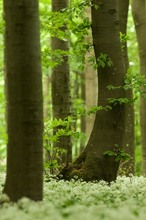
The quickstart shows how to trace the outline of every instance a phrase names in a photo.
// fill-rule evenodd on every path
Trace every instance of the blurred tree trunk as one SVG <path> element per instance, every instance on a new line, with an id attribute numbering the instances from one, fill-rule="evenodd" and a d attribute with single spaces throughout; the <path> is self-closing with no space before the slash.
<path id="1" fill-rule="evenodd" d="M 117 173 L 119 166 L 119 161 L 116 161 L 117 156 L 123 146 L 123 142 L 125 126 L 125 104 L 120 104 L 118 101 L 117 104 L 111 104 L 112 110 L 103 110 L 97 111 L 93 129 L 86 147 L 80 156 L 71 164 L 63 169 L 61 173 L 64 179 L 69 179 L 78 176 L 78 178 L 82 178 L 87 181 L 96 180 L 100 180 L 102 179 L 109 182 L 116 179 Z M 99 59 L 98 66 L 98 105 L 105 107 L 109 104 L 108 98 L 118 99 L 119 98 L 125 98 L 125 91 L 121 89 L 110 90 L 106 87 L 110 85 L 117 86 L 123 86 L 123 78 L 125 74 L 124 69 L 124 64 L 119 34 L 119 25 L 118 18 L 117 1 L 110 0 L 108 1 L 93 0 L 92 13 L 92 22 L 93 44 L 94 46 L 96 59 Z M 107 151 L 109 151 L 117 155 L 115 156 L 104 155 Z M 109 66 L 108 61 L 111 60 L 113 64 Z M 105 66 L 103 64 L 104 62 Z"/>
<path id="2" fill-rule="evenodd" d="M 97 104 L 97 95 L 98 91 L 97 80 L 97 72 L 89 62 L 89 58 L 94 56 L 95 57 L 94 51 L 92 48 L 89 53 L 86 53 L 85 58 L 85 68 L 83 73 L 82 74 L 82 98 L 85 105 L 86 110 L 90 110 L 92 108 L 90 107 L 95 107 Z M 89 116 L 81 118 L 81 131 L 85 133 L 85 137 L 86 141 L 82 141 L 80 153 L 84 149 L 85 143 L 87 143 L 89 139 L 91 132 L 92 131 L 95 118 L 95 114 L 94 113 Z M 86 43 L 89 43 L 93 42 L 92 36 L 89 34 L 85 39 Z M 91 9 L 89 6 L 86 11 L 87 16 L 91 22 Z"/>
<path id="3" fill-rule="evenodd" d="M 42 185 L 43 181 L 42 177 L 43 171 L 42 148 L 43 142 L 43 124 L 42 91 L 42 81 L 40 57 L 40 47 L 39 24 L 39 20 L 38 1 L 36 0 L 30 2 L 29 0 L 23 1 L 15 0 L 12 4 L 12 0 L 4 0 L 5 33 L 5 45 L 6 89 L 7 111 L 7 131 L 8 135 L 7 154 L 7 168 L 6 181 L 3 192 L 9 196 L 11 201 L 16 201 L 23 197 L 27 197 L 33 200 L 42 200 L 43 193 L 42 192 Z"/>
<path id="4" fill-rule="evenodd" d="M 93 56 L 94 52 L 93 50 L 90 54 L 91 55 L 87 55 L 86 61 L 85 72 L 85 103 L 88 110 L 92 107 L 95 106 L 93 107 L 97 106 L 97 92 L 98 88 L 97 81 L 97 71 L 95 71 L 91 65 L 87 62 L 89 56 Z M 95 114 L 91 114 L 91 115 L 86 117 L 86 131 L 87 139 L 88 141 L 93 128 L 95 118 Z"/>
<path id="5" fill-rule="evenodd" d="M 124 139 L 123 150 L 127 153 L 133 158 L 127 161 L 122 161 L 120 168 L 120 174 L 129 175 L 130 173 L 134 174 L 134 156 L 135 158 L 134 151 L 135 151 L 134 148 L 134 102 L 132 105 L 131 103 L 125 105 L 125 135 Z M 125 35 L 127 34 L 127 24 L 129 5 L 129 0 L 118 0 L 119 17 L 120 23 L 120 32 Z M 125 64 L 125 72 L 127 72 L 129 67 L 128 53 L 127 48 L 127 42 L 125 41 L 126 42 L 122 42 L 123 53 Z M 133 93 L 131 89 L 125 91 L 126 93 L 126 98 L 131 99 L 133 99 Z"/>
<path id="6" fill-rule="evenodd" d="M 138 45 L 140 62 L 140 70 L 141 74 L 145 76 L 146 79 L 146 4 L 145 0 L 132 0 L 132 12 L 135 25 L 136 32 L 137 36 Z M 146 100 L 142 97 L 141 97 L 140 116 L 141 131 L 142 147 L 142 174 L 145 175 L 146 175 Z M 142 88 L 143 92 L 146 92 L 144 88 Z"/>
<path id="7" fill-rule="evenodd" d="M 55 67 L 52 68 L 52 98 L 53 118 L 60 119 L 64 120 L 64 119 L 70 115 L 71 115 L 71 105 L 70 84 L 70 72 L 68 60 L 68 56 L 67 55 L 63 55 L 62 60 L 63 58 L 63 62 L 59 65 Z M 54 152 L 58 147 L 59 151 L 59 157 L 55 158 L 58 160 L 59 165 L 64 165 L 72 160 L 72 154 L 71 137 L 69 136 L 60 136 L 58 142 L 57 142 L 53 144 Z M 69 49 L 69 45 L 68 41 L 64 40 L 62 40 L 56 37 L 52 37 L 51 41 L 52 49 L 53 51 L 58 50 L 66 51 L 66 53 Z M 58 12 L 67 7 L 68 5 L 68 0 L 52 0 L 52 11 L 54 12 Z M 53 134 L 54 132 L 54 136 L 59 129 L 64 129 L 64 127 L 60 126 L 56 128 L 54 128 Z M 60 28 L 60 30 L 65 31 L 67 28 L 65 24 L 64 25 L 64 26 Z M 62 152 L 65 151 L 65 153 Z"/>
<path id="8" fill-rule="evenodd" d="M 44 81 L 44 119 L 47 119 L 48 117 L 51 118 L 50 111 L 49 112 L 49 107 L 51 103 L 50 97 L 51 97 L 50 91 L 51 83 L 51 77 L 48 75 L 46 75 Z"/>
<path id="9" fill-rule="evenodd" d="M 80 89 L 81 89 L 80 83 L 81 79 L 80 77 L 81 73 L 80 71 L 74 71 L 74 77 L 75 75 L 73 82 L 73 97 L 72 95 L 73 103 L 74 103 L 72 107 L 73 107 L 73 114 L 74 112 L 76 116 L 77 113 L 78 105 L 78 100 L 82 99 L 81 98 L 81 93 Z M 77 157 L 79 155 L 80 151 L 78 143 L 78 141 L 75 141 L 73 147 L 74 145 L 74 148 L 73 159 Z M 73 124 L 74 130 L 77 131 L 78 129 L 79 124 L 78 121 L 79 120 L 75 120 Z M 82 124 L 82 120 L 81 118 L 81 122 Z M 83 127 L 80 129 L 84 129 Z M 80 128 L 82 126 L 81 124 Z M 75 106 L 74 105 L 75 103 Z M 75 107 L 75 110 L 74 108 Z"/>
<path id="10" fill-rule="evenodd" d="M 80 154 L 83 150 L 85 145 L 86 133 L 86 129 L 87 125 L 86 122 L 86 118 L 85 116 L 81 116 L 81 131 L 84 135 L 82 135 L 80 146 Z M 81 75 L 81 98 L 83 101 L 84 106 L 85 104 L 86 95 L 85 88 L 86 81 L 85 78 L 85 73 L 83 70 L 83 73 Z M 84 138 L 82 137 L 84 136 Z"/>
<path id="11" fill-rule="evenodd" d="M 97 95 L 98 91 L 97 78 L 97 71 L 91 65 L 88 61 L 90 56 L 94 56 L 95 58 L 94 50 L 91 50 L 90 53 L 86 54 L 85 61 L 86 59 L 85 70 L 85 104 L 88 110 L 92 107 L 97 105 Z M 89 140 L 90 135 L 93 128 L 93 126 L 95 118 L 95 114 L 91 114 L 90 116 L 86 117 L 86 130 L 87 140 Z M 90 43 L 90 42 L 94 42 L 93 41 L 92 35 L 88 35 L 86 38 L 86 41 Z M 89 6 L 87 10 L 87 15 L 91 22 L 91 9 Z"/>
<path id="12" fill-rule="evenodd" d="M 51 88 L 50 90 L 51 84 L 51 76 L 50 78 L 49 74 L 47 74 L 44 79 L 43 84 L 44 92 L 43 90 L 44 95 L 43 93 L 44 100 L 43 105 L 44 103 L 44 112 L 43 110 L 44 120 L 52 119 L 51 118 L 51 96 L 50 92 L 51 94 Z M 45 162 L 47 162 L 51 160 L 52 158 L 52 154 L 51 150 L 45 148 L 48 147 L 50 143 L 49 142 L 48 140 L 45 140 L 44 158 Z"/>

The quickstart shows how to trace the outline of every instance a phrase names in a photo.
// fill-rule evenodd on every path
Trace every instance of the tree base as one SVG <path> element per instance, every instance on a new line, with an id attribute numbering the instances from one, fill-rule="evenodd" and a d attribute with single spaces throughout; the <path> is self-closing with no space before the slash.
<path id="1" fill-rule="evenodd" d="M 71 164 L 66 165 L 61 171 L 59 175 L 59 178 L 67 180 L 76 179 L 81 179 L 88 182 L 89 181 L 98 181 L 103 180 L 107 182 L 115 181 L 117 176 L 118 166 L 120 165 L 112 158 L 107 158 L 104 156 L 101 158 L 96 157 L 92 155 L 93 156 L 89 155 L 86 154 L 88 153 L 84 152 Z"/>

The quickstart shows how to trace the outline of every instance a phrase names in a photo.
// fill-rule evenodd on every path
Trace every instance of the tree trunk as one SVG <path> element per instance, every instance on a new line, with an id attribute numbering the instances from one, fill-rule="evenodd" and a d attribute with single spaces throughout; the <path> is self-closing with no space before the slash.
<path id="1" fill-rule="evenodd" d="M 85 103 L 88 110 L 90 110 L 94 105 L 94 107 L 97 106 L 97 93 L 98 88 L 97 83 L 97 74 L 93 67 L 88 64 L 90 63 L 86 63 L 85 70 L 85 95 L 86 93 L 85 97 L 86 97 L 85 99 L 86 103 Z M 86 130 L 87 140 L 88 140 L 92 131 L 95 118 L 95 114 L 91 114 L 91 115 L 86 117 Z"/>
<path id="2" fill-rule="evenodd" d="M 50 91 L 51 81 L 51 77 L 48 75 L 46 75 L 44 79 L 44 119 L 51 118 L 50 110 L 49 108 L 51 104 L 51 96 Z"/>
<path id="3" fill-rule="evenodd" d="M 27 197 L 33 200 L 42 200 L 42 185 L 43 181 L 42 177 L 43 169 L 42 153 L 43 137 L 43 119 L 42 96 L 42 81 L 40 57 L 40 47 L 39 24 L 38 0 L 30 1 L 29 0 L 23 1 L 15 0 L 12 4 L 12 0 L 4 0 L 5 30 L 5 45 L 6 87 L 7 113 L 7 130 L 8 134 L 7 155 L 7 173 L 5 186 L 3 192 L 9 196 L 11 201 L 16 201 L 23 197 Z"/>
<path id="4" fill-rule="evenodd" d="M 88 61 L 90 56 L 95 56 L 94 51 L 93 49 L 89 54 L 86 54 L 85 61 L 86 59 L 85 70 L 85 103 L 87 107 L 88 110 L 92 107 L 97 105 L 97 100 L 98 88 L 97 75 L 97 71 L 91 65 Z M 87 142 L 89 139 L 90 135 L 93 128 L 93 126 L 95 118 L 95 114 L 91 114 L 90 116 L 86 117 L 86 128 Z M 89 6 L 87 10 L 87 15 L 91 22 L 91 9 Z M 86 41 L 88 42 L 92 42 L 93 40 L 91 35 L 89 35 L 86 37 Z"/>
<path id="5" fill-rule="evenodd" d="M 86 126 L 87 126 L 86 122 L 86 118 L 85 116 L 81 116 L 81 127 L 80 125 L 81 131 L 84 135 L 85 134 L 84 138 L 81 138 L 80 147 L 80 154 L 83 150 L 85 145 L 86 133 Z M 85 89 L 85 72 L 84 72 L 82 73 L 81 74 L 81 98 L 85 106 L 85 98 L 86 94 Z"/>
<path id="6" fill-rule="evenodd" d="M 70 86 L 70 73 L 68 60 L 68 56 L 64 54 L 63 58 L 63 62 L 59 65 L 53 68 L 52 69 L 52 96 L 53 118 L 65 120 L 64 119 L 71 114 L 71 107 Z M 64 165 L 72 160 L 72 154 L 71 137 L 69 136 L 63 136 L 59 138 L 58 142 L 54 143 L 54 152 L 56 148 L 60 148 L 60 156 L 59 154 L 60 159 L 57 158 L 60 165 Z M 52 37 L 52 49 L 53 51 L 58 50 L 68 51 L 69 49 L 68 41 L 64 40 L 66 41 L 60 39 L 56 37 Z M 52 11 L 54 12 L 58 12 L 67 7 L 68 5 L 68 0 L 52 0 Z M 64 32 L 67 28 L 65 24 L 64 23 L 64 27 L 59 28 Z M 64 127 L 59 126 L 59 128 L 54 128 L 54 134 L 56 134 L 57 130 Z M 66 150 L 66 153 L 63 153 L 62 150 Z"/>
<path id="7" fill-rule="evenodd" d="M 134 20 L 137 37 L 138 42 L 138 46 L 140 62 L 140 73 L 146 77 L 146 5 L 145 0 L 138 0 L 140 1 L 133 0 L 132 3 L 132 12 Z M 146 175 L 146 100 L 142 97 L 141 97 L 140 116 L 141 133 L 142 145 L 142 174 L 145 175 Z M 142 92 L 146 92 L 144 88 Z"/>
<path id="8" fill-rule="evenodd" d="M 134 174 L 134 156 L 135 158 L 134 151 L 134 102 L 132 105 L 131 103 L 125 105 L 125 135 L 124 139 L 123 150 L 131 156 L 131 159 L 127 161 L 122 161 L 121 164 L 119 172 L 120 174 L 129 175 L 130 173 Z M 118 0 L 119 17 L 120 23 L 120 30 L 122 34 L 126 35 L 127 33 L 127 23 L 129 4 L 129 0 Z M 123 53 L 125 64 L 125 72 L 127 72 L 129 67 L 128 53 L 127 48 L 127 43 L 126 41 L 122 43 Z M 130 89 L 125 91 L 126 93 L 126 98 L 131 99 L 133 99 L 133 94 L 132 89 Z"/>
<path id="9" fill-rule="evenodd" d="M 50 112 L 51 104 L 51 96 L 50 92 L 51 78 L 49 75 L 50 74 L 47 74 L 44 79 L 43 85 L 44 91 L 43 90 L 44 94 L 43 93 L 44 100 L 43 104 L 44 109 L 43 107 L 44 111 L 43 112 L 44 120 L 49 120 L 47 119 L 51 118 L 51 113 L 50 115 L 51 111 Z M 51 160 L 52 156 L 50 151 L 47 149 L 48 150 L 44 149 L 44 152 L 45 162 L 49 162 L 47 161 Z M 49 145 L 49 141 L 47 140 L 45 140 L 45 146 L 48 146 Z"/>
<path id="10" fill-rule="evenodd" d="M 64 168 L 61 173 L 64 179 L 69 179 L 78 176 L 78 178 L 82 178 L 87 181 L 98 180 L 104 180 L 109 182 L 115 180 L 116 178 L 119 165 L 119 161 L 116 161 L 118 154 L 122 148 L 123 144 L 123 140 L 125 127 L 125 104 L 120 104 L 118 101 L 117 104 L 111 104 L 112 110 L 103 110 L 97 111 L 93 129 L 86 147 L 82 154 L 69 166 Z M 116 99 L 121 97 L 125 98 L 125 92 L 122 88 L 120 89 L 110 90 L 106 87 L 110 85 L 117 86 L 122 86 L 123 84 L 124 70 L 123 59 L 119 35 L 119 26 L 117 6 L 117 1 L 109 0 L 102 0 L 104 1 L 97 0 L 93 0 L 92 13 L 92 22 L 93 44 L 94 46 L 96 59 L 101 60 L 101 52 L 106 61 L 104 61 L 105 67 L 102 62 L 98 62 L 98 105 L 104 107 L 109 105 L 108 98 L 112 98 Z M 117 156 L 109 156 L 107 152 L 106 156 L 105 154 L 108 150 Z M 107 65 L 108 57 L 112 61 L 113 65 Z M 105 58 L 107 54 L 107 58 Z"/>

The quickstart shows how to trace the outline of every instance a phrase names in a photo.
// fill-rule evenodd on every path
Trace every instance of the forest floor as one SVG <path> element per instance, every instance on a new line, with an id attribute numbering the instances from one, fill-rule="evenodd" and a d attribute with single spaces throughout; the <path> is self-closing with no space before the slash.
<path id="1" fill-rule="evenodd" d="M 146 178 L 133 176 L 129 177 L 118 177 L 116 182 L 112 182 L 110 186 L 104 181 L 96 182 L 89 182 L 87 183 L 81 180 L 59 181 L 52 179 L 44 178 L 44 200 L 41 202 L 33 202 L 26 198 L 19 200 L 18 203 L 9 203 L 6 196 L 1 194 L 2 188 L 4 183 L 5 175 L 4 173 L 0 173 L 0 203 L 4 202 L 0 207 L 0 220 L 13 220 L 11 219 L 19 220 L 65 220 L 63 219 L 71 220 L 124 220 L 122 219 L 131 220 L 141 220 L 145 219 L 146 211 Z"/>

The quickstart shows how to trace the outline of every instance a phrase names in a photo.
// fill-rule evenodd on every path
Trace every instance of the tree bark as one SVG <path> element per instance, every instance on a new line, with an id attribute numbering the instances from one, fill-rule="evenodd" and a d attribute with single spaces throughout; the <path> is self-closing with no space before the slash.
<path id="1" fill-rule="evenodd" d="M 122 149 L 123 145 L 123 141 L 125 126 L 125 104 L 119 104 L 117 101 L 117 105 L 111 104 L 112 109 L 107 111 L 103 110 L 97 111 L 93 129 L 86 147 L 82 154 L 69 166 L 64 168 L 61 173 L 64 179 L 69 179 L 77 176 L 87 181 L 97 180 L 114 181 L 116 178 L 119 165 L 119 161 L 116 161 L 116 156 L 111 156 L 105 155 L 105 152 L 110 151 L 117 153 Z M 110 85 L 117 86 L 123 86 L 123 78 L 125 74 L 124 70 L 123 59 L 120 41 L 119 32 L 119 26 L 117 5 L 117 1 L 109 0 L 102 0 L 104 1 L 97 0 L 93 0 L 92 13 L 92 26 L 93 42 L 95 53 L 96 59 L 100 59 L 101 53 L 108 56 L 112 61 L 113 65 L 109 66 L 106 62 L 104 67 L 98 65 L 98 105 L 104 107 L 109 105 L 108 98 L 112 98 L 116 99 L 121 97 L 125 98 L 125 92 L 122 88 L 120 89 L 110 90 L 106 87 Z"/>
<path id="2" fill-rule="evenodd" d="M 132 12 L 135 25 L 136 33 L 137 37 L 139 54 L 140 64 L 140 73 L 146 77 L 146 4 L 145 0 L 141 0 L 137 1 L 136 0 L 132 0 Z M 140 116 L 141 134 L 142 152 L 142 174 L 145 175 L 146 175 L 146 116 L 146 100 L 142 97 L 141 97 Z M 144 88 L 142 88 L 143 92 L 146 92 Z"/>
<path id="3" fill-rule="evenodd" d="M 50 91 L 51 93 L 50 89 L 51 85 L 50 87 L 51 83 L 51 76 L 50 78 L 49 74 L 47 74 L 44 79 L 43 86 L 44 89 L 43 94 L 44 99 L 43 102 L 43 107 L 44 111 L 43 112 L 44 120 L 46 120 L 50 118 L 51 118 L 51 110 L 50 112 L 51 106 L 51 96 Z M 52 157 L 51 152 L 45 149 L 44 151 L 45 161 L 46 162 L 52 159 Z M 48 140 L 45 140 L 45 146 L 49 145 Z"/>
<path id="4" fill-rule="evenodd" d="M 85 145 L 86 139 L 85 141 L 86 137 L 86 126 L 87 128 L 86 120 L 85 116 L 81 116 L 81 120 L 80 118 L 81 123 L 80 128 L 82 133 L 85 134 L 84 138 L 81 138 L 80 145 L 80 154 L 83 150 Z M 80 74 L 81 76 L 81 98 L 85 106 L 85 98 L 86 94 L 85 89 L 85 72 L 83 71 L 84 72 Z"/>
<path id="5" fill-rule="evenodd" d="M 12 0 L 4 0 L 5 31 L 5 45 L 6 89 L 7 111 L 7 130 L 8 134 L 7 155 L 7 170 L 6 181 L 3 192 L 9 196 L 11 201 L 16 201 L 23 197 L 27 197 L 33 200 L 42 200 L 43 192 L 42 194 L 42 189 L 43 177 L 42 179 L 43 169 L 42 151 L 43 141 L 43 119 L 42 96 L 42 81 L 40 57 L 40 47 L 39 24 L 38 0 L 30 1 L 29 0 L 23 1 L 15 0 L 12 4 Z"/>
<path id="6" fill-rule="evenodd" d="M 127 175 L 127 176 L 132 173 L 133 175 L 134 173 L 134 158 L 135 156 L 134 151 L 135 153 L 134 146 L 134 102 L 132 105 L 131 103 L 125 105 L 125 135 L 124 139 L 123 150 L 131 156 L 131 159 L 127 161 L 122 161 L 119 173 L 122 174 Z M 118 0 L 119 17 L 120 23 L 120 30 L 122 34 L 126 35 L 127 33 L 127 23 L 129 4 L 129 0 Z M 128 53 L 127 48 L 127 44 L 126 40 L 124 44 L 124 41 L 122 44 L 123 52 L 125 67 L 125 72 L 127 72 L 129 67 Z M 132 100 L 133 98 L 133 93 L 132 89 L 130 89 L 125 91 L 126 93 L 126 98 Z"/>
<path id="7" fill-rule="evenodd" d="M 85 68 L 85 103 L 88 110 L 92 107 L 97 105 L 98 89 L 97 75 L 97 71 L 91 65 L 88 61 L 90 56 L 95 56 L 94 52 L 94 48 L 89 54 L 86 54 L 85 61 L 86 59 Z M 93 128 L 95 118 L 95 114 L 91 114 L 90 116 L 86 117 L 86 129 L 87 141 L 88 141 Z M 89 6 L 87 10 L 87 15 L 91 22 L 91 9 Z M 88 42 L 92 42 L 93 40 L 91 35 L 89 35 L 86 37 L 86 41 Z"/>
<path id="8" fill-rule="evenodd" d="M 53 68 L 52 69 L 52 98 L 53 118 L 60 119 L 64 120 L 67 116 L 71 115 L 71 105 L 70 84 L 70 73 L 68 60 L 68 56 L 66 55 L 64 56 L 63 57 L 63 62 L 59 65 Z M 57 158 L 58 162 L 60 165 L 64 165 L 72 160 L 72 154 L 71 137 L 69 136 L 63 136 L 59 138 L 58 142 L 53 144 L 54 150 L 57 146 L 60 150 L 60 159 Z M 51 41 L 53 51 L 58 50 L 68 51 L 69 49 L 69 45 L 68 41 L 65 41 L 60 39 L 56 37 L 52 37 Z M 68 5 L 68 0 L 52 0 L 52 11 L 54 12 L 58 12 L 67 7 Z M 61 27 L 61 30 L 64 31 L 68 28 L 66 26 L 64 23 L 64 27 Z M 54 134 L 56 134 L 57 130 L 64 127 L 60 127 L 58 128 L 54 128 Z M 67 152 L 65 153 L 61 153 L 63 149 Z"/>

